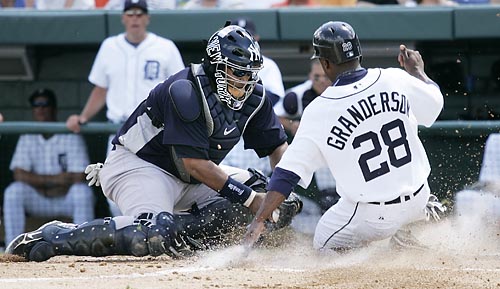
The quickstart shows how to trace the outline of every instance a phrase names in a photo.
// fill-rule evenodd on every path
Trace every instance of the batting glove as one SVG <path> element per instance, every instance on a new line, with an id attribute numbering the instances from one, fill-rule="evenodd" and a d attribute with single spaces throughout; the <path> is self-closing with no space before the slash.
<path id="1" fill-rule="evenodd" d="M 85 170 L 85 174 L 87 174 L 86 179 L 88 181 L 88 185 L 89 187 L 95 184 L 96 186 L 100 186 L 99 173 L 103 166 L 103 163 L 97 163 L 95 164 L 91 164 L 87 166 Z"/>
<path id="2" fill-rule="evenodd" d="M 446 211 L 447 209 L 438 199 L 436 196 L 431 194 L 429 198 L 426 206 L 425 209 L 426 220 L 428 221 L 432 219 L 434 221 L 439 221 Z"/>

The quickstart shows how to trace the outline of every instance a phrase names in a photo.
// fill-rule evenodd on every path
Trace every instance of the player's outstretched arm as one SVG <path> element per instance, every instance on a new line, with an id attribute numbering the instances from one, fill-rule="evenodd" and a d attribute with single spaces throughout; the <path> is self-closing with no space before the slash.
<path id="1" fill-rule="evenodd" d="M 265 226 L 264 222 L 271 217 L 272 213 L 276 210 L 285 199 L 284 195 L 276 191 L 271 191 L 267 193 L 263 203 L 261 205 L 254 219 L 248 228 L 244 236 L 243 240 L 243 244 L 247 247 L 252 247 L 259 238 L 262 233 L 264 232 Z"/>
<path id="2" fill-rule="evenodd" d="M 400 45 L 400 51 L 398 56 L 398 60 L 401 67 L 402 67 L 411 75 L 427 83 L 432 81 L 426 74 L 424 70 L 424 62 L 419 52 L 419 51 L 409 49 L 404 45 Z"/>

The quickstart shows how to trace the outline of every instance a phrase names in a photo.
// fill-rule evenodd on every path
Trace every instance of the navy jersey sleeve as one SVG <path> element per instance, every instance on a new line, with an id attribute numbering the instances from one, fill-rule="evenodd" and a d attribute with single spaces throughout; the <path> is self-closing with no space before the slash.
<path id="1" fill-rule="evenodd" d="M 162 111 L 164 127 L 162 143 L 165 145 L 169 145 L 176 146 L 176 152 L 180 154 L 181 151 L 186 153 L 182 153 L 182 157 L 205 158 L 204 155 L 208 156 L 208 149 L 209 145 L 208 134 L 206 123 L 202 114 L 196 119 L 190 122 L 182 120 L 175 108 L 169 92 L 170 86 L 176 79 L 172 79 L 159 86 L 157 86 L 151 93 L 157 103 L 156 107 L 160 107 Z M 193 104 L 193 107 L 199 107 L 199 104 Z M 184 75 L 184 78 L 188 78 L 188 75 Z M 177 147 L 184 148 L 177 150 Z"/>
<path id="2" fill-rule="evenodd" d="M 243 136 L 245 144 L 245 149 L 254 149 L 260 158 L 266 156 L 272 153 L 275 148 L 287 141 L 287 136 L 277 116 L 275 115 L 271 101 L 267 98 L 266 98 L 262 107 L 249 123 L 245 131 Z"/>

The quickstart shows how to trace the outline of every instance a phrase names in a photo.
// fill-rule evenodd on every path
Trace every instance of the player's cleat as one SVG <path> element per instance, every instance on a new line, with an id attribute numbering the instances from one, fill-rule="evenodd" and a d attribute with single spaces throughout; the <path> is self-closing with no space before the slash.
<path id="1" fill-rule="evenodd" d="M 39 262 L 44 261 L 56 255 L 50 243 L 44 240 L 44 235 L 53 229 L 67 228 L 64 226 L 62 226 L 63 222 L 59 221 L 52 221 L 41 226 L 37 230 L 19 235 L 14 240 L 10 242 L 5 251 L 6 254 L 11 254 L 20 256 L 24 257 L 27 261 L 35 261 Z"/>
<path id="2" fill-rule="evenodd" d="M 409 229 L 400 229 L 391 237 L 390 242 L 391 248 L 399 250 L 408 249 L 425 250 L 429 248 L 418 241 Z"/>
<path id="3" fill-rule="evenodd" d="M 201 250 L 207 250 L 206 246 L 197 240 L 185 235 L 178 234 L 168 249 L 167 252 L 168 255 L 174 258 L 181 258 L 194 256 L 196 251 Z"/>

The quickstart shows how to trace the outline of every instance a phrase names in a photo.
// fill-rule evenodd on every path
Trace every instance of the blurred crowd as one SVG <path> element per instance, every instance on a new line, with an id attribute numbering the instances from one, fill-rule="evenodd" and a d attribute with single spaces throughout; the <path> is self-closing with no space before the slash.
<path id="1" fill-rule="evenodd" d="M 465 4 L 500 4 L 500 0 L 255 0 L 251 1 L 239 0 L 148 0 L 148 5 L 151 10 L 172 9 L 257 9 L 278 8 L 292 6 L 323 7 L 326 6 L 358 6 L 393 5 L 411 6 L 424 5 L 430 5 L 453 6 Z M 70 9 L 83 10 L 94 9 L 119 10 L 123 8 L 124 0 L 0 0 L 0 4 L 1 8 L 25 8 L 42 10 L 57 9 Z"/>

